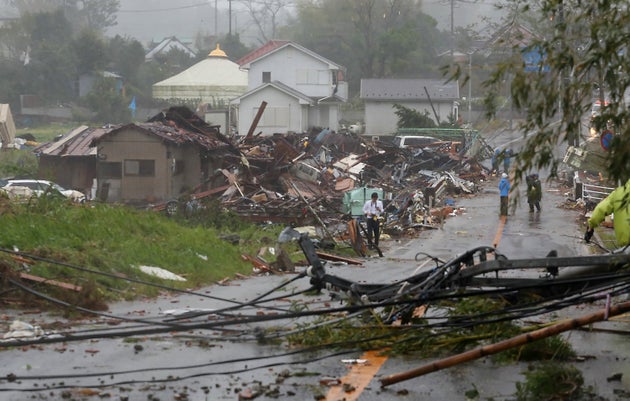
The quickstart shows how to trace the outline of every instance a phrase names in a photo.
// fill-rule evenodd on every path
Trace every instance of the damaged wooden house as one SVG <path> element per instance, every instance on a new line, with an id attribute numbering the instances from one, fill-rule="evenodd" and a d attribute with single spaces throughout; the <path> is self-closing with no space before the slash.
<path id="1" fill-rule="evenodd" d="M 209 188 L 226 185 L 226 177 L 221 173 L 226 153 L 239 153 L 220 132 L 217 126 L 210 126 L 186 108 L 172 108 L 157 115 L 146 122 L 100 128 L 78 127 L 57 141 L 44 144 L 34 150 L 40 157 L 39 177 L 53 180 L 64 186 L 89 194 L 89 198 L 107 202 L 143 205 L 151 203 L 165 203 L 204 184 Z"/>

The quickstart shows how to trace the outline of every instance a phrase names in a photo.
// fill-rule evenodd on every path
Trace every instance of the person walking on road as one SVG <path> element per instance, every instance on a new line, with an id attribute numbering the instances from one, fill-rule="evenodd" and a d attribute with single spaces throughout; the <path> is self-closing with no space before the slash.
<path id="1" fill-rule="evenodd" d="M 372 239 L 374 239 L 373 244 L 378 248 L 380 235 L 380 223 L 379 218 L 383 210 L 383 205 L 382 201 L 378 199 L 378 193 L 374 192 L 371 196 L 371 199 L 364 203 L 363 212 L 366 219 L 368 244 L 372 246 Z"/>
<path id="2" fill-rule="evenodd" d="M 594 228 L 598 226 L 608 215 L 614 214 L 614 229 L 617 247 L 622 247 L 630 245 L 630 178 L 624 185 L 617 188 L 597 205 L 593 211 L 591 216 L 588 221 L 588 226 L 584 236 L 585 241 L 589 243 L 594 233 Z"/>
<path id="3" fill-rule="evenodd" d="M 502 173 L 501 179 L 498 186 L 500 193 L 500 216 L 508 216 L 508 197 L 510 189 L 510 184 L 508 176 L 506 173 Z"/>
<path id="4" fill-rule="evenodd" d="M 541 183 L 538 174 L 534 173 L 526 177 L 527 189 L 527 201 L 529 205 L 529 209 L 530 213 L 534 212 L 534 207 L 539 213 L 541 210 L 540 202 L 542 198 L 542 194 Z"/>
<path id="5" fill-rule="evenodd" d="M 501 150 L 498 148 L 496 148 L 492 156 L 492 170 L 491 174 L 493 175 L 498 174 L 499 170 L 499 165 L 501 153 Z"/>
<path id="6" fill-rule="evenodd" d="M 506 149 L 503 153 L 503 162 L 504 172 L 509 175 L 509 171 L 511 163 L 511 159 L 513 155 L 513 153 L 512 149 Z"/>

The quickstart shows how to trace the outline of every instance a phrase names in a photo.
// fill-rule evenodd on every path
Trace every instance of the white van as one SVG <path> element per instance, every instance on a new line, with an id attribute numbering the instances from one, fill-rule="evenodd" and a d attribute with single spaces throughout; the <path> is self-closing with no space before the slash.
<path id="1" fill-rule="evenodd" d="M 399 148 L 418 147 L 422 147 L 433 143 L 442 142 L 434 137 L 426 136 L 398 135 L 393 138 L 393 144 Z"/>

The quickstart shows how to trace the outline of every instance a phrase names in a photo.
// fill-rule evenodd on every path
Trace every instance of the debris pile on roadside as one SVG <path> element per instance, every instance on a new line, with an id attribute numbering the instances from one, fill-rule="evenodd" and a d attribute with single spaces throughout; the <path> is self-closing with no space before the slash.
<path id="1" fill-rule="evenodd" d="M 472 153 L 470 144 L 440 140 L 420 148 L 399 148 L 388 142 L 371 140 L 347 133 L 338 133 L 326 129 L 306 134 L 278 134 L 270 137 L 251 135 L 232 141 L 240 156 L 232 153 L 224 159 L 223 181 L 219 186 L 213 179 L 213 186 L 223 188 L 219 193 L 208 186 L 197 189 L 197 193 L 216 196 L 223 206 L 250 221 L 289 224 L 296 226 L 311 224 L 324 228 L 338 227 L 345 229 L 347 221 L 360 214 L 348 211 L 348 205 L 343 205 L 345 193 L 362 188 L 381 190 L 386 208 L 386 218 L 383 225 L 384 231 L 392 236 L 403 235 L 411 229 L 438 227 L 445 217 L 456 214 L 453 197 L 475 194 L 478 183 L 486 179 L 489 173 L 478 161 L 478 155 Z"/>

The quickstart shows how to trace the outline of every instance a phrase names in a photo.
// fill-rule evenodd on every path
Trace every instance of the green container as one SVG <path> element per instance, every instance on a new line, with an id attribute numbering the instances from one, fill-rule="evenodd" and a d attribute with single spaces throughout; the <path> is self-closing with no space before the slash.
<path id="1" fill-rule="evenodd" d="M 379 196 L 379 200 L 384 201 L 384 189 L 376 188 L 361 187 L 345 192 L 343 196 L 343 205 L 342 210 L 344 214 L 350 214 L 352 218 L 364 215 L 363 214 L 363 207 L 366 201 L 370 200 L 372 193 L 376 192 Z"/>

